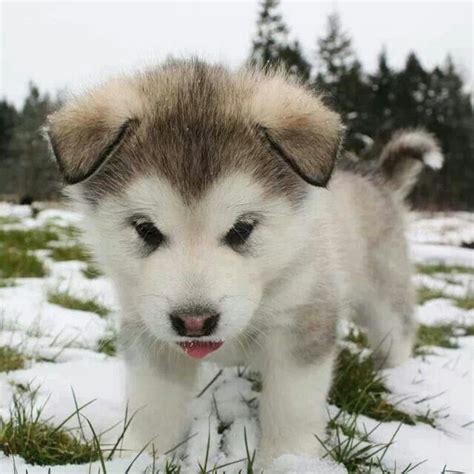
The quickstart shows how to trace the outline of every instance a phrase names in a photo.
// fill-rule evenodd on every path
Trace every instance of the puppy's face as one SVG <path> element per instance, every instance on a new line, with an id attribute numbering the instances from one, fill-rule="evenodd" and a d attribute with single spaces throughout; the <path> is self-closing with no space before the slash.
<path id="1" fill-rule="evenodd" d="M 190 340 L 196 337 L 201 341 L 225 341 L 234 337 L 246 329 L 251 330 L 251 322 L 269 282 L 277 278 L 307 241 L 306 208 L 303 203 L 296 211 L 287 198 L 267 195 L 264 188 L 250 175 L 236 173 L 217 180 L 199 200 L 188 202 L 164 179 L 157 176 L 141 176 L 129 184 L 122 194 L 106 197 L 98 205 L 90 223 L 101 248 L 98 249 L 119 285 L 128 318 L 161 340 L 173 342 Z"/>
<path id="2" fill-rule="evenodd" d="M 248 73 L 231 74 L 222 69 L 195 63 L 170 65 L 150 75 L 107 85 L 70 104 L 51 118 L 49 135 L 54 153 L 66 179 L 71 184 L 70 193 L 87 217 L 88 239 L 118 285 L 126 321 L 162 341 L 180 344 L 192 357 L 202 357 L 226 341 L 252 328 L 252 322 L 271 281 L 280 278 L 284 269 L 298 256 L 308 239 L 309 199 L 311 185 L 324 185 L 329 178 L 338 149 L 340 129 L 339 119 L 308 92 L 278 76 L 260 76 Z"/>

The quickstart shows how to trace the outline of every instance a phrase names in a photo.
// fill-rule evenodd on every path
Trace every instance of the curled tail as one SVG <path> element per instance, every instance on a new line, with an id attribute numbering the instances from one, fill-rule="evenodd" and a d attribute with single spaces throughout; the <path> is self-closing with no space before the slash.
<path id="1" fill-rule="evenodd" d="M 418 129 L 397 131 L 382 150 L 380 161 L 380 167 L 382 172 L 388 183 L 402 200 L 408 195 L 416 183 L 419 174 L 424 166 L 434 169 L 441 169 L 444 160 L 442 152 L 436 138 L 428 132 Z"/>

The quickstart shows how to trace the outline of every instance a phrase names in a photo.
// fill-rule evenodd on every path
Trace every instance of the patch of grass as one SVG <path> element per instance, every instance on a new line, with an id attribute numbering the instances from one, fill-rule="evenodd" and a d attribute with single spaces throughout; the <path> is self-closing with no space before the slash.
<path id="1" fill-rule="evenodd" d="M 474 325 L 462 326 L 450 324 L 446 324 L 442 325 L 431 326 L 425 325 L 419 325 L 415 347 L 415 355 L 426 355 L 426 346 L 436 346 L 451 349 L 455 349 L 459 347 L 458 340 L 459 337 L 472 336 L 474 335 Z"/>
<path id="2" fill-rule="evenodd" d="M 70 261 L 74 260 L 83 261 L 88 261 L 90 257 L 89 253 L 81 245 L 77 244 L 70 246 L 56 247 L 52 248 L 50 255 L 54 260 L 59 261 Z"/>
<path id="3" fill-rule="evenodd" d="M 110 313 L 109 309 L 92 299 L 81 299 L 76 297 L 65 291 L 58 291 L 54 292 L 50 292 L 48 295 L 48 300 L 50 303 L 65 307 L 66 308 L 76 310 L 87 311 L 95 313 L 102 317 L 106 316 Z"/>
<path id="4" fill-rule="evenodd" d="M 28 407 L 26 402 L 19 397 L 15 396 L 8 420 L 0 420 L 0 450 L 6 455 L 19 455 L 27 462 L 36 465 L 52 465 L 89 463 L 98 460 L 100 456 L 96 444 L 72 435 L 62 427 L 71 416 L 57 427 L 41 419 L 42 408 L 35 409 L 32 399 Z"/>
<path id="5" fill-rule="evenodd" d="M 16 284 L 14 280 L 8 279 L 0 279 L 0 288 L 8 288 L 16 286 Z"/>
<path id="6" fill-rule="evenodd" d="M 366 335 L 364 332 L 357 328 L 351 327 L 349 332 L 345 337 L 344 339 L 355 344 L 361 349 L 365 348 L 369 348 L 368 340 Z"/>
<path id="7" fill-rule="evenodd" d="M 445 324 L 447 325 L 439 325 L 435 326 L 421 325 L 418 327 L 417 336 L 415 347 L 415 354 L 420 353 L 420 349 L 424 346 L 435 346 L 454 349 L 459 347 L 455 338 L 455 329 L 453 325 Z"/>
<path id="8" fill-rule="evenodd" d="M 78 240 L 80 233 L 79 229 L 71 225 L 63 226 L 65 225 L 60 225 L 50 221 L 47 225 L 46 227 L 51 230 L 61 235 L 62 235 L 71 240 Z"/>
<path id="9" fill-rule="evenodd" d="M 2 225 L 17 224 L 21 222 L 19 218 L 14 216 L 0 216 L 0 226 Z"/>
<path id="10" fill-rule="evenodd" d="M 474 325 L 470 325 L 463 328 L 465 332 L 464 331 L 464 336 L 474 336 Z"/>
<path id="11" fill-rule="evenodd" d="M 446 296 L 442 291 L 433 289 L 426 287 L 421 287 L 417 289 L 417 298 L 418 304 L 423 304 L 428 301 L 432 299 L 441 298 L 446 298 Z"/>
<path id="12" fill-rule="evenodd" d="M 0 346 L 0 372 L 7 372 L 24 368 L 26 360 L 24 356 L 15 349 L 7 346 Z"/>
<path id="13" fill-rule="evenodd" d="M 462 309 L 466 310 L 470 310 L 474 309 L 474 294 L 472 293 L 471 293 L 463 297 L 461 297 L 453 298 L 456 305 L 457 306 Z"/>
<path id="14" fill-rule="evenodd" d="M 39 258 L 27 252 L 26 250 L 9 247 L 5 247 L 0 244 L 0 279 L 31 277 L 41 278 L 47 274 L 45 267 Z"/>
<path id="15" fill-rule="evenodd" d="M 329 457 L 336 462 L 344 465 L 349 473 L 360 473 L 371 472 L 374 467 L 380 468 L 380 472 L 387 472 L 382 465 L 382 461 L 388 449 L 392 444 L 401 426 L 396 429 L 390 440 L 386 443 L 380 444 L 376 444 L 371 441 L 370 437 L 379 427 L 381 423 L 377 424 L 371 431 L 363 433 L 358 430 L 357 423 L 358 415 L 353 415 L 349 416 L 340 410 L 330 421 L 328 425 L 329 430 L 333 433 L 333 438 L 332 442 L 325 442 L 316 435 L 316 439 L 322 446 L 325 452 L 323 457 Z"/>
<path id="16" fill-rule="evenodd" d="M 354 353 L 347 349 L 343 349 L 338 356 L 335 375 L 329 397 L 329 403 L 333 404 L 350 414 L 362 414 L 374 419 L 384 422 L 391 421 L 398 421 L 406 424 L 413 425 L 418 421 L 415 416 L 410 415 L 398 409 L 392 404 L 386 401 L 385 396 L 390 393 L 384 382 L 380 369 L 376 365 L 374 358 L 370 356 L 363 358 L 358 353 Z"/>
<path id="17" fill-rule="evenodd" d="M 50 243 L 50 242 L 59 240 L 60 238 L 59 234 L 54 230 L 47 228 L 34 228 L 36 229 L 22 230 L 4 230 L 0 229 L 0 246 L 7 249 L 12 248 L 25 251 L 30 250 L 46 249 Z"/>
<path id="18" fill-rule="evenodd" d="M 105 354 L 109 356 L 115 356 L 117 352 L 117 343 L 116 336 L 114 335 L 110 335 L 99 340 L 98 344 L 98 348 L 97 351 Z"/>
<path id="19" fill-rule="evenodd" d="M 445 273 L 449 274 L 456 273 L 461 273 L 474 274 L 474 268 L 471 267 L 459 266 L 456 265 L 450 266 L 440 263 L 435 263 L 433 264 L 417 264 L 416 268 L 418 272 L 430 275 L 441 273 Z"/>
<path id="20" fill-rule="evenodd" d="M 86 268 L 82 270 L 82 273 L 86 278 L 90 279 L 94 279 L 103 276 L 103 274 L 94 264 L 90 263 L 88 263 Z"/>

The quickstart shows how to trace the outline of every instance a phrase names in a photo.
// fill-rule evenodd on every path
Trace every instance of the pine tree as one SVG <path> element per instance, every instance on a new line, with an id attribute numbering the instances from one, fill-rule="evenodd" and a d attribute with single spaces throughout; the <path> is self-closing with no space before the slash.
<path id="1" fill-rule="evenodd" d="M 436 197 L 438 203 L 447 206 L 474 207 L 474 195 L 472 188 L 474 181 L 474 156 L 473 113 L 470 93 L 464 92 L 464 83 L 449 55 L 443 68 L 436 67 L 430 75 L 430 81 L 425 103 L 425 126 L 433 132 L 441 140 L 446 156 L 446 163 L 437 180 L 435 189 L 431 189 L 432 195 Z M 420 199 L 421 192 L 414 197 Z M 427 180 L 428 185 L 432 184 Z"/>
<path id="2" fill-rule="evenodd" d="M 346 147 L 358 153 L 364 150 L 367 143 L 371 141 L 370 134 L 372 130 L 368 126 L 368 106 L 370 94 L 370 90 L 360 62 L 353 51 L 351 39 L 342 29 L 340 18 L 337 13 L 333 13 L 328 18 L 327 34 L 318 40 L 318 48 L 316 54 L 317 73 L 315 83 L 315 87 L 326 92 L 329 96 L 332 104 L 342 115 L 347 128 L 346 139 Z"/>
<path id="3" fill-rule="evenodd" d="M 389 134 L 394 128 L 394 111 L 396 106 L 394 89 L 396 77 L 394 71 L 389 67 L 386 50 L 384 48 L 378 56 L 377 69 L 375 73 L 369 76 L 369 87 L 371 92 L 370 111 L 369 117 L 370 123 L 369 127 L 374 131 L 374 139 L 379 139 L 386 140 Z"/>
<path id="4" fill-rule="evenodd" d="M 257 22 L 257 31 L 256 36 L 252 43 L 252 47 L 249 62 L 252 66 L 263 69 L 281 66 L 291 73 L 299 77 L 306 82 L 309 79 L 311 67 L 304 57 L 301 47 L 298 41 L 289 42 L 289 31 L 279 12 L 279 0 L 263 0 L 261 4 L 261 8 Z"/>
<path id="5" fill-rule="evenodd" d="M 11 149 L 15 126 L 17 121 L 17 112 L 14 106 L 10 104 L 5 100 L 1 100 L 0 103 L 0 162 L 11 159 Z"/>
<path id="6" fill-rule="evenodd" d="M 328 16 L 327 33 L 325 37 L 318 39 L 318 47 L 316 55 L 318 71 L 317 77 L 320 84 L 329 88 L 332 86 L 337 87 L 342 76 L 346 75 L 353 65 L 356 60 L 352 47 L 352 43 L 350 37 L 343 31 L 340 18 L 336 12 Z"/>
<path id="7" fill-rule="evenodd" d="M 397 79 L 394 86 L 395 99 L 397 106 L 395 110 L 395 123 L 400 124 L 405 122 L 405 126 L 423 126 L 424 118 L 425 103 L 429 87 L 430 75 L 423 67 L 415 53 L 411 52 L 407 58 L 404 69 L 397 74 Z"/>
<path id="8" fill-rule="evenodd" d="M 18 124 L 15 130 L 13 144 L 18 180 L 16 184 L 16 192 L 21 196 L 30 196 L 36 199 L 48 197 L 56 191 L 59 182 L 56 168 L 50 157 L 47 145 L 40 132 L 46 120 L 47 115 L 53 111 L 55 105 L 48 95 L 41 95 L 38 88 L 32 83 L 29 84 L 29 92 L 18 118 Z"/>

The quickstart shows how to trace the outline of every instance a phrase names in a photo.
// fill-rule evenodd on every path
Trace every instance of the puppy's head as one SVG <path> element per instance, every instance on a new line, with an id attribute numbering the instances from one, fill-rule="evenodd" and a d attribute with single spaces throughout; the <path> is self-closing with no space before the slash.
<path id="1" fill-rule="evenodd" d="M 271 285 L 301 253 L 311 236 L 305 223 L 312 218 L 308 204 L 314 197 L 314 190 L 325 186 L 331 175 L 341 138 L 341 125 L 338 116 L 326 108 L 314 94 L 279 74 L 265 75 L 247 71 L 231 73 L 222 68 L 195 62 L 170 63 L 158 70 L 108 83 L 66 105 L 49 119 L 48 133 L 52 149 L 71 195 L 86 216 L 87 238 L 117 284 L 127 323 L 139 327 L 161 341 L 177 342 L 187 349 L 189 341 L 199 341 L 189 353 L 198 357 L 206 353 L 204 341 L 226 341 L 249 329 Z"/>

